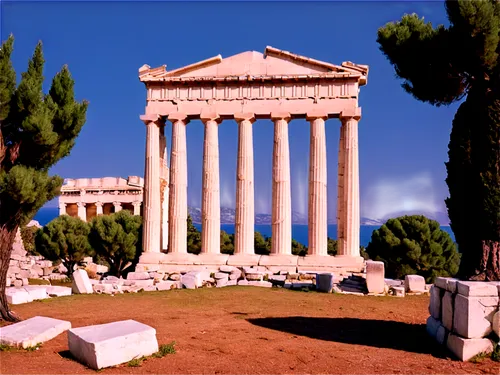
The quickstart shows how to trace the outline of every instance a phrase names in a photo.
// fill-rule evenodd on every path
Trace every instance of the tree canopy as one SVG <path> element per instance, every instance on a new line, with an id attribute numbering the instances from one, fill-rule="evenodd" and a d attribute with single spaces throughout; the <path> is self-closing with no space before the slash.
<path id="1" fill-rule="evenodd" d="M 403 80 L 402 87 L 417 99 L 437 106 L 446 105 L 463 100 L 453 120 L 449 145 L 446 181 L 450 195 L 445 201 L 453 230 L 462 256 L 459 277 L 471 280 L 500 280 L 500 62 L 500 2 L 496 0 L 450 0 L 445 2 L 449 26 L 440 25 L 434 27 L 415 14 L 404 15 L 400 21 L 389 23 L 379 29 L 377 40 L 381 50 L 393 66 L 397 77 Z"/>

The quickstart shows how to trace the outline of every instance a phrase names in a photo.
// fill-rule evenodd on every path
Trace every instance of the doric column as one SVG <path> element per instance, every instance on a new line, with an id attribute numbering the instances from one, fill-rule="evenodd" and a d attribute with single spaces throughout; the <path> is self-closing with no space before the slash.
<path id="1" fill-rule="evenodd" d="M 143 195 L 144 199 L 143 222 L 143 248 L 144 252 L 149 252 L 160 253 L 161 208 L 160 203 L 160 165 L 159 142 L 159 133 L 160 119 L 158 115 L 142 115 L 141 120 L 146 124 L 146 155 L 144 181 L 144 191 Z"/>
<path id="2" fill-rule="evenodd" d="M 101 202 L 95 202 L 96 208 L 96 215 L 103 215 L 103 203 Z"/>
<path id="3" fill-rule="evenodd" d="M 255 118 L 253 113 L 241 113 L 233 115 L 238 124 L 238 148 L 237 171 L 236 202 L 235 227 L 235 247 L 234 254 L 254 254 L 254 171 L 253 148 L 253 135 L 252 128 Z"/>
<path id="4" fill-rule="evenodd" d="M 132 202 L 133 208 L 133 215 L 135 215 L 139 216 L 140 214 L 140 212 L 141 202 L 136 201 L 138 202 Z"/>
<path id="5" fill-rule="evenodd" d="M 308 255 L 312 256 L 317 255 L 327 255 L 327 170 L 325 123 L 327 115 L 323 113 L 308 113 L 307 118 L 310 123 L 310 146 L 309 169 L 308 208 Z"/>
<path id="6" fill-rule="evenodd" d="M 202 239 L 201 252 L 211 254 L 220 254 L 220 193 L 219 170 L 219 155 L 218 132 L 218 126 L 221 121 L 219 117 L 216 113 L 203 113 L 200 117 L 205 126 L 203 161 L 202 188 L 202 226 L 201 235 Z"/>
<path id="7" fill-rule="evenodd" d="M 166 252 L 168 249 L 168 222 L 169 208 L 168 204 L 169 198 L 169 189 L 168 185 L 169 181 L 169 174 L 166 139 L 165 134 L 165 127 L 163 123 L 160 127 L 160 137 L 159 141 L 160 151 L 160 185 L 161 207 L 161 249 Z"/>
<path id="8" fill-rule="evenodd" d="M 121 202 L 113 202 L 114 207 L 114 211 L 115 213 L 120 211 L 122 210 L 122 206 Z"/>
<path id="9" fill-rule="evenodd" d="M 67 214 L 66 209 L 67 204 L 62 202 L 59 202 L 59 216 Z"/>
<path id="10" fill-rule="evenodd" d="M 290 117 L 290 113 L 272 113 L 271 117 L 274 122 L 273 172 L 272 175 L 272 242 L 271 255 L 291 255 L 291 220 L 292 216 L 291 205 L 290 163 L 289 153 L 288 124 Z"/>
<path id="11" fill-rule="evenodd" d="M 81 202 L 77 202 L 78 210 L 78 216 L 81 220 L 86 221 L 86 203 Z"/>
<path id="12" fill-rule="evenodd" d="M 186 125 L 189 122 L 185 114 L 176 113 L 169 115 L 168 119 L 172 122 L 172 133 L 169 187 L 169 229 L 168 233 L 169 237 L 169 253 L 187 253 L 187 216 L 188 212 L 187 205 L 187 164 L 186 141 Z"/>
<path id="13" fill-rule="evenodd" d="M 344 227 L 345 218 L 344 217 L 345 210 L 344 193 L 344 180 L 345 158 L 345 127 L 341 118 L 340 138 L 339 140 L 338 163 L 338 168 L 337 172 L 338 176 L 337 203 L 337 255 L 347 255 L 345 246 L 346 244 L 345 240 Z"/>
<path id="14" fill-rule="evenodd" d="M 359 200 L 359 168 L 358 145 L 358 122 L 361 116 L 361 109 L 357 108 L 349 111 L 343 111 L 340 116 L 343 130 L 343 144 L 342 148 L 344 149 L 343 186 L 342 192 L 343 196 L 343 203 L 341 212 L 342 232 L 344 244 L 342 246 L 342 252 L 338 254 L 360 257 L 360 223 Z"/>

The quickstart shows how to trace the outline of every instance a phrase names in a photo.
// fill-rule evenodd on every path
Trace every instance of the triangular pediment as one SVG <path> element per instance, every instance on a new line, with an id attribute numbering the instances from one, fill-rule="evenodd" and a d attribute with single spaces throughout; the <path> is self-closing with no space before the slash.
<path id="1" fill-rule="evenodd" d="M 265 54 L 255 51 L 246 51 L 223 59 L 220 55 L 183 67 L 168 71 L 165 66 L 151 69 L 147 64 L 139 69 L 140 80 L 165 80 L 179 78 L 194 79 L 203 77 L 208 78 L 212 77 L 217 78 L 241 76 L 263 77 L 274 76 L 294 76 L 327 75 L 333 73 L 343 73 L 366 76 L 369 68 L 363 65 L 357 65 L 349 62 L 337 65 L 294 54 L 271 47 L 266 47 Z"/>

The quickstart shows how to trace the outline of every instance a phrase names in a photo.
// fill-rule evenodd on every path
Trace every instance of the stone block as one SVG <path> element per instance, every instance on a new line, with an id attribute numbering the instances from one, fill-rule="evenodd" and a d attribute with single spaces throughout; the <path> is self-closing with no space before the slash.
<path id="1" fill-rule="evenodd" d="M 25 348 L 32 347 L 50 340 L 67 330 L 71 328 L 71 322 L 60 320 L 47 317 L 35 316 L 35 317 L 13 324 L 6 326 L 0 328 L 0 343 L 5 345 Z"/>
<path id="2" fill-rule="evenodd" d="M 30 285 L 22 287 L 30 294 L 30 295 L 33 299 L 34 300 L 40 300 L 44 299 L 49 298 L 48 294 L 47 293 L 47 288 L 46 286 L 38 285 L 28 286 Z"/>
<path id="3" fill-rule="evenodd" d="M 157 290 L 162 291 L 174 289 L 178 288 L 177 287 L 177 282 L 175 281 L 162 281 L 156 284 Z"/>
<path id="4" fill-rule="evenodd" d="M 21 271 L 22 270 L 18 267 L 13 266 L 15 267 L 9 267 L 7 273 L 8 276 L 15 277 L 15 275 L 20 273 Z"/>
<path id="5" fill-rule="evenodd" d="M 404 281 L 402 280 L 384 279 L 385 284 L 389 286 L 398 287 L 404 286 Z"/>
<path id="6" fill-rule="evenodd" d="M 32 296 L 25 290 L 22 288 L 12 287 L 10 288 L 6 288 L 6 292 L 7 302 L 10 304 L 14 305 L 32 302 L 33 300 Z"/>
<path id="7" fill-rule="evenodd" d="M 492 320 L 492 329 L 498 338 L 500 338 L 500 311 L 499 311 L 495 313 Z"/>
<path id="8" fill-rule="evenodd" d="M 13 283 L 14 287 L 19 288 L 23 286 L 23 281 L 19 279 L 16 280 L 15 279 Z"/>
<path id="9" fill-rule="evenodd" d="M 149 292 L 156 291 L 158 290 L 156 286 L 157 285 L 146 285 L 148 286 L 144 286 L 143 289 L 145 292 Z"/>
<path id="10" fill-rule="evenodd" d="M 28 278 L 23 278 L 21 279 L 22 283 L 22 286 L 27 286 L 29 285 L 29 281 Z"/>
<path id="11" fill-rule="evenodd" d="M 432 285 L 430 291 L 430 297 L 429 312 L 431 316 L 438 320 L 441 320 L 441 302 L 445 291 L 442 289 L 434 285 Z"/>
<path id="12" fill-rule="evenodd" d="M 469 360 L 478 354 L 483 353 L 490 353 L 493 351 L 493 347 L 492 342 L 488 339 L 483 338 L 479 339 L 466 339 L 450 333 L 447 340 L 447 347 L 459 360 L 463 361 L 467 361 Z"/>
<path id="13" fill-rule="evenodd" d="M 227 285 L 228 279 L 227 277 L 225 278 L 217 279 L 216 282 L 216 287 L 225 287 Z M 227 276 L 227 274 L 225 275 Z"/>
<path id="14" fill-rule="evenodd" d="M 426 324 L 426 330 L 429 335 L 436 340 L 437 340 L 437 334 L 438 330 L 441 325 L 440 321 L 431 316 L 430 315 L 427 319 Z"/>
<path id="15" fill-rule="evenodd" d="M 262 287 L 272 287 L 272 283 L 271 282 L 263 281 L 248 281 L 248 285 Z"/>
<path id="16" fill-rule="evenodd" d="M 145 280 L 133 280 L 133 285 L 139 287 L 144 288 L 144 290 L 146 290 L 145 288 L 148 288 L 154 285 L 154 280 L 152 279 L 149 279 Z"/>
<path id="17" fill-rule="evenodd" d="M 196 276 L 195 276 L 191 274 L 186 274 L 181 277 L 181 282 L 184 288 L 189 289 L 194 289 L 198 288 L 198 284 Z"/>
<path id="18" fill-rule="evenodd" d="M 127 280 L 146 280 L 150 279 L 150 276 L 148 272 L 129 272 L 127 276 Z"/>
<path id="19" fill-rule="evenodd" d="M 453 329 L 454 304 L 456 295 L 450 292 L 446 291 L 441 301 L 441 320 L 444 327 L 450 331 Z"/>
<path id="20" fill-rule="evenodd" d="M 72 294 L 72 289 L 68 287 L 58 286 L 47 286 L 47 294 L 52 297 L 55 297 L 68 296 Z"/>
<path id="21" fill-rule="evenodd" d="M 233 280 L 228 280 L 226 284 L 226 286 L 236 286 L 238 282 L 236 279 L 231 279 Z"/>
<path id="22" fill-rule="evenodd" d="M 239 270 L 235 271 L 233 271 L 233 272 L 229 274 L 229 279 L 232 280 L 237 280 L 241 278 L 242 272 Z"/>
<path id="23" fill-rule="evenodd" d="M 174 273 L 169 275 L 168 279 L 174 281 L 180 281 L 181 279 L 181 275 L 177 273 Z"/>
<path id="24" fill-rule="evenodd" d="M 12 282 L 11 279 L 12 278 L 7 277 L 6 280 L 6 287 L 10 287 Z"/>
<path id="25" fill-rule="evenodd" d="M 436 340 L 440 345 L 444 345 L 446 342 L 448 337 L 449 331 L 442 325 L 441 324 L 438 328 L 436 335 Z"/>
<path id="26" fill-rule="evenodd" d="M 238 270 L 239 269 L 233 266 L 227 265 L 221 265 L 219 269 L 220 272 L 231 273 Z"/>
<path id="27" fill-rule="evenodd" d="M 68 344 L 71 354 L 80 362 L 95 370 L 107 367 L 118 365 L 143 356 L 148 356 L 158 351 L 158 343 L 156 337 L 156 330 L 151 327 L 133 320 L 127 320 L 111 323 L 70 329 L 68 332 Z"/>
<path id="28" fill-rule="evenodd" d="M 421 293 L 425 292 L 425 280 L 422 276 L 418 275 L 406 275 L 405 278 L 405 292 L 408 293 Z"/>
<path id="29" fill-rule="evenodd" d="M 97 294 L 112 294 L 113 292 L 113 285 L 111 284 L 94 284 L 93 287 L 93 291 Z"/>
<path id="30" fill-rule="evenodd" d="M 459 335 L 466 338 L 481 338 L 490 334 L 492 330 L 492 324 L 493 316 L 498 309 L 499 297 L 467 297 L 458 293 L 455 299 L 453 325 L 453 331 Z"/>
<path id="31" fill-rule="evenodd" d="M 478 281 L 457 281 L 457 290 L 460 295 L 467 296 L 486 296 L 484 297 L 491 296 L 498 297 L 498 290 L 496 285 L 492 283 L 488 282 Z"/>
<path id="32" fill-rule="evenodd" d="M 249 285 L 249 281 L 245 280 L 239 280 L 237 283 L 238 286 L 247 286 Z"/>
<path id="33" fill-rule="evenodd" d="M 402 287 L 398 287 L 394 286 L 395 287 L 391 287 L 391 289 L 390 289 L 395 297 L 405 297 L 405 287 L 401 286 Z"/>
<path id="34" fill-rule="evenodd" d="M 229 277 L 228 273 L 221 272 L 217 272 L 216 274 L 215 272 L 214 278 L 217 280 L 222 279 L 227 281 Z"/>
<path id="35" fill-rule="evenodd" d="M 74 294 L 92 294 L 93 292 L 92 284 L 90 282 L 88 275 L 86 271 L 82 269 L 78 269 L 73 272 L 72 279 L 72 290 Z"/>
<path id="36" fill-rule="evenodd" d="M 246 272 L 245 277 L 248 281 L 261 281 L 263 279 L 263 275 L 259 273 L 247 273 Z"/>
<path id="37" fill-rule="evenodd" d="M 384 268 L 384 263 L 379 261 L 366 261 L 366 281 L 368 292 L 371 293 L 381 294 L 384 293 L 384 285 L 385 287 L 384 277 L 385 273 Z"/>

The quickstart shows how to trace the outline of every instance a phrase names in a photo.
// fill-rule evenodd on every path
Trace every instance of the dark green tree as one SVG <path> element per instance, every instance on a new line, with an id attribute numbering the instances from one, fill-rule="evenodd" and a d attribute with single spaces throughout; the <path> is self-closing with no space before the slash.
<path id="1" fill-rule="evenodd" d="M 306 246 L 301 243 L 300 243 L 294 239 L 292 239 L 292 241 L 291 250 L 293 255 L 302 256 L 306 256 L 308 251 L 308 250 L 307 246 Z"/>
<path id="2" fill-rule="evenodd" d="M 337 240 L 328 237 L 327 241 L 327 251 L 328 255 L 334 256 L 337 255 L 338 249 Z"/>
<path id="3" fill-rule="evenodd" d="M 227 254 L 232 255 L 234 252 L 234 234 L 229 234 L 223 230 L 221 230 L 220 241 L 220 252 L 224 254 Z"/>
<path id="4" fill-rule="evenodd" d="M 262 255 L 267 255 L 270 253 L 271 249 L 271 241 L 270 237 L 265 237 L 259 232 L 254 232 L 254 248 L 255 254 Z"/>
<path id="5" fill-rule="evenodd" d="M 451 226 L 462 256 L 458 277 L 469 280 L 500 280 L 500 58 L 500 2 L 496 0 L 448 0 L 445 4 L 450 26 L 439 25 L 435 28 L 415 14 L 403 16 L 400 22 L 387 24 L 378 30 L 378 42 L 382 51 L 394 67 L 397 76 L 403 80 L 402 88 L 419 100 L 436 106 L 447 105 L 465 98 L 458 110 L 453 121 L 449 145 L 446 180 L 449 190 L 449 197 L 446 201 Z"/>
<path id="6" fill-rule="evenodd" d="M 110 215 L 100 215 L 93 218 L 90 224 L 90 232 L 89 239 L 90 243 L 97 255 L 109 265 L 109 273 L 119 278 L 126 269 L 131 269 L 131 266 L 137 261 L 141 251 L 142 245 L 140 239 L 140 234 L 142 230 L 142 217 L 131 214 L 128 210 L 123 210 Z"/>
<path id="7" fill-rule="evenodd" d="M 25 250 L 30 254 L 35 255 L 40 255 L 36 252 L 35 247 L 35 237 L 38 230 L 38 227 L 34 226 L 28 226 L 24 225 L 19 228 L 21 229 L 20 230 L 21 236 Z"/>
<path id="8" fill-rule="evenodd" d="M 449 234 L 441 229 L 438 222 L 419 215 L 413 215 L 390 219 L 378 229 L 373 231 L 371 240 L 366 249 L 370 259 L 384 262 L 386 277 L 400 279 L 409 274 L 417 274 L 423 276 L 429 284 L 438 276 L 453 276 L 457 273 L 460 261 L 460 256 L 452 239 Z"/>
<path id="9" fill-rule="evenodd" d="M 37 252 L 48 260 L 57 261 L 61 261 L 67 269 L 68 276 L 71 277 L 74 270 L 74 266 L 79 264 L 85 257 L 94 255 L 94 252 L 89 243 L 89 236 L 90 228 L 88 224 L 77 217 L 71 217 L 67 215 L 63 215 L 54 219 L 45 226 L 37 231 L 35 237 L 35 247 Z"/>
<path id="10" fill-rule="evenodd" d="M 187 252 L 190 253 L 195 254 L 199 254 L 201 251 L 201 232 L 197 230 L 197 229 L 193 224 L 191 216 L 188 213 L 187 224 Z"/>
<path id="11" fill-rule="evenodd" d="M 18 228 L 28 223 L 44 204 L 58 195 L 63 181 L 59 176 L 49 176 L 49 169 L 61 159 L 68 156 L 86 119 L 87 103 L 74 101 L 74 82 L 66 65 L 53 79 L 48 94 L 43 94 L 42 87 L 44 81 L 43 72 L 44 61 L 41 42 L 37 45 L 29 62 L 27 71 L 22 74 L 20 83 L 16 87 L 16 75 L 11 62 L 14 40 L 11 35 L 2 45 L 0 51 L 0 315 L 4 320 L 13 321 L 20 320 L 9 309 L 5 293 L 6 279 L 13 242 Z"/>

